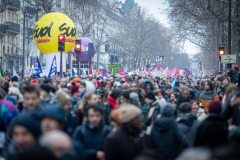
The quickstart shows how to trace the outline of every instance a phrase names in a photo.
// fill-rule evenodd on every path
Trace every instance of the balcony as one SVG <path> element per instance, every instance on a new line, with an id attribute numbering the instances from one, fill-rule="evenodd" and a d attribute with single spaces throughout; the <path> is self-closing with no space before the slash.
<path id="1" fill-rule="evenodd" d="M 19 24 L 12 22 L 6 22 L 6 31 L 10 33 L 19 34 L 20 32 L 20 24 Z"/>
<path id="2" fill-rule="evenodd" d="M 29 6 L 25 6 L 24 9 L 26 11 L 27 15 L 29 15 L 34 16 L 36 13 L 36 9 L 34 9 L 34 8 Z"/>
<path id="3" fill-rule="evenodd" d="M 6 8 L 13 10 L 20 10 L 21 5 L 20 7 L 20 1 L 18 0 L 3 0 L 3 5 L 5 3 Z"/>
<path id="4" fill-rule="evenodd" d="M 6 32 L 6 26 L 4 24 L 0 24 L 0 35 L 4 35 Z"/>

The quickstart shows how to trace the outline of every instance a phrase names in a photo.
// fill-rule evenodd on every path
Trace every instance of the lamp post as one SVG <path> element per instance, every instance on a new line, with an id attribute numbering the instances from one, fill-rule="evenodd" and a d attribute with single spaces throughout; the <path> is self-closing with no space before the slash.
<path id="1" fill-rule="evenodd" d="M 232 0 L 229 0 L 229 4 L 228 17 L 228 54 L 231 54 L 231 22 L 232 24 L 231 17 L 232 17 L 231 14 L 232 8 L 231 10 L 232 6 Z M 233 66 L 231 64 L 227 64 L 227 68 L 231 68 Z"/>

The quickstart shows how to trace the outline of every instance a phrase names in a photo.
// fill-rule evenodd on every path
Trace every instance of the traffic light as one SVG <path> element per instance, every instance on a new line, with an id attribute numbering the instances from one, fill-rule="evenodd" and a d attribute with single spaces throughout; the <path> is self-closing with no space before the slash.
<path id="1" fill-rule="evenodd" d="M 65 49 L 65 36 L 62 34 L 61 33 L 58 37 L 58 51 L 64 51 Z"/>
<path id="2" fill-rule="evenodd" d="M 225 47 L 224 46 L 220 46 L 218 52 L 219 56 L 221 56 L 225 54 Z"/>
<path id="3" fill-rule="evenodd" d="M 77 53 L 81 53 L 81 40 L 76 40 L 75 43 L 75 52 Z"/>

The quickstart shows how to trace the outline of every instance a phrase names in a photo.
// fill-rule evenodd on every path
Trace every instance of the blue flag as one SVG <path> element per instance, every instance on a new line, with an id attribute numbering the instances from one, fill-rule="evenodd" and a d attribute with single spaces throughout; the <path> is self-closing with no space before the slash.
<path id="1" fill-rule="evenodd" d="M 39 60 L 38 57 L 37 58 L 34 65 L 34 69 L 36 73 L 37 78 L 40 78 L 40 73 L 42 73 L 41 65 Z"/>
<path id="2" fill-rule="evenodd" d="M 56 59 L 56 55 L 55 55 L 52 62 L 49 74 L 48 75 L 49 79 L 50 78 L 52 74 L 57 72 L 57 66 Z"/>
<path id="3" fill-rule="evenodd" d="M 74 68 L 72 66 L 72 77 L 75 77 L 76 75 L 74 71 Z"/>
<path id="4" fill-rule="evenodd" d="M 176 76 L 175 78 L 171 85 L 172 89 L 173 91 L 176 85 L 177 79 L 177 78 Z"/>

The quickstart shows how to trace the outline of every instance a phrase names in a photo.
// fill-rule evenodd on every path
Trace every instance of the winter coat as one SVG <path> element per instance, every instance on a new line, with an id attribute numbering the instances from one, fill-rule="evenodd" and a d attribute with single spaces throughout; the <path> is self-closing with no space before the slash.
<path id="1" fill-rule="evenodd" d="M 143 138 L 141 135 L 141 130 L 137 130 L 131 129 L 126 126 L 120 126 L 118 130 L 109 134 L 106 140 L 105 147 L 105 152 L 106 160 L 133 160 L 140 154 L 143 149 Z"/>
<path id="2" fill-rule="evenodd" d="M 184 134 L 179 129 L 173 117 L 160 117 L 155 123 L 152 130 L 151 134 L 152 148 L 155 149 L 159 156 L 159 159 L 164 160 L 175 160 L 176 157 L 180 154 L 182 150 L 190 146 L 191 145 L 190 143 Z"/>
<path id="3" fill-rule="evenodd" d="M 227 141 L 228 129 L 228 125 L 227 121 L 224 120 L 220 114 L 210 114 L 200 125 L 197 130 L 195 142 L 195 146 L 207 147 L 211 149 L 215 149 L 215 148 L 220 146 L 226 143 Z"/>
<path id="4" fill-rule="evenodd" d="M 211 101 L 214 100 L 219 101 L 219 96 L 213 91 L 204 91 L 204 92 L 200 94 L 199 99 L 199 104 L 201 103 L 204 107 L 204 111 L 207 112 L 208 112 L 208 109 L 210 108 L 208 108 Z"/>
<path id="5" fill-rule="evenodd" d="M 104 124 L 106 125 L 110 125 L 110 115 L 112 110 L 112 106 L 107 102 L 103 104 L 103 109 L 104 113 L 103 111 Z"/>
<path id="6" fill-rule="evenodd" d="M 191 129 L 191 128 L 196 121 L 197 121 L 197 117 L 195 116 L 191 113 L 181 114 L 180 112 L 180 116 L 177 118 L 176 122 L 177 121 L 179 129 L 180 129 L 183 133 L 188 134 L 188 133 Z"/>
<path id="7" fill-rule="evenodd" d="M 152 127 L 155 121 L 158 117 L 160 113 L 160 106 L 158 102 L 158 100 L 156 100 L 156 101 L 149 105 L 144 105 L 146 106 L 142 107 L 142 112 L 144 117 L 146 130 L 146 134 L 149 135 L 150 135 Z"/>
<path id="8" fill-rule="evenodd" d="M 8 146 L 7 150 L 4 154 L 3 152 L 3 155 L 6 160 L 18 160 L 20 156 L 20 152 L 19 152 L 13 143 L 12 141 Z"/>
<path id="9" fill-rule="evenodd" d="M 102 124 L 99 127 L 95 128 L 91 128 L 90 124 L 87 123 L 87 124 L 80 126 L 76 129 L 73 135 L 73 140 L 79 142 L 83 147 L 85 151 L 85 155 L 87 160 L 98 160 L 96 156 L 97 151 L 104 151 L 104 143 L 105 139 L 110 131 L 109 127 L 106 126 Z"/>
<path id="10" fill-rule="evenodd" d="M 71 137 L 74 131 L 77 127 L 79 125 L 79 121 L 76 115 L 74 114 L 76 113 L 71 112 L 67 114 L 66 117 L 66 131 Z"/>

